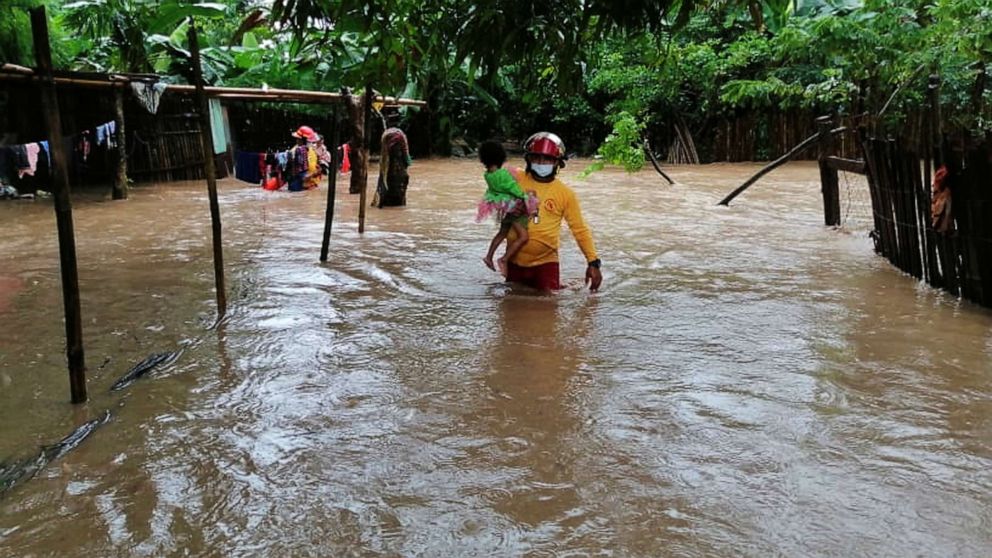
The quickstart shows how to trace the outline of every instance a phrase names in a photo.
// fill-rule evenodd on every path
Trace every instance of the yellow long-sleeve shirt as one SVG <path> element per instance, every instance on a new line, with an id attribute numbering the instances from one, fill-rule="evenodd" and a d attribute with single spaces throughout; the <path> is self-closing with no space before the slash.
<path id="1" fill-rule="evenodd" d="M 530 267 L 559 261 L 560 237 L 562 220 L 566 222 L 580 249 L 589 262 L 598 258 L 590 228 L 584 220 L 578 199 L 573 190 L 556 178 L 550 182 L 545 183 L 536 181 L 528 174 L 520 172 L 518 180 L 521 188 L 525 191 L 534 190 L 540 202 L 537 223 L 532 218 L 528 225 L 529 240 L 519 251 L 513 261 L 517 266 Z M 511 228 L 508 240 L 512 242 L 516 236 Z"/>

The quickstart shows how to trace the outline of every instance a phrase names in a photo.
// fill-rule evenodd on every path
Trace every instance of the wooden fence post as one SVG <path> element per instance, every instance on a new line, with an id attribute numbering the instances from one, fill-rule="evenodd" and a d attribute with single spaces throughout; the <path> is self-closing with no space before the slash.
<path id="1" fill-rule="evenodd" d="M 822 116 L 816 119 L 818 131 L 819 145 L 818 157 L 824 208 L 824 218 L 826 226 L 837 226 L 841 224 L 838 171 L 828 164 L 827 158 L 833 154 L 834 148 L 834 141 L 831 132 L 833 125 L 832 116 Z"/>
<path id="2" fill-rule="evenodd" d="M 350 131 L 348 135 L 351 146 L 350 156 L 351 170 L 349 189 L 349 194 L 358 194 L 362 192 L 363 186 L 367 180 L 367 159 L 368 153 L 367 148 L 363 145 L 365 140 L 364 123 L 364 116 L 360 98 L 355 96 L 350 90 L 346 90 L 345 100 L 350 122 Z"/>
<path id="3" fill-rule="evenodd" d="M 191 55 L 197 107 L 200 114 L 201 141 L 204 158 L 204 171 L 206 176 L 211 216 L 216 295 L 218 310 L 218 320 L 224 317 L 226 313 L 226 299 L 221 232 L 221 228 L 214 159 L 213 137 L 208 104 L 204 90 L 197 33 L 194 19 L 190 18 L 190 27 L 188 31 L 188 36 Z"/>
<path id="4" fill-rule="evenodd" d="M 49 146 L 59 246 L 61 277 L 65 317 L 66 347 L 70 381 L 71 402 L 76 403 L 86 402 L 87 398 L 78 275 L 67 161 L 62 141 L 62 128 L 57 96 L 54 83 L 46 11 L 44 5 L 30 10 L 35 58 L 39 71 L 41 96 Z"/>
<path id="5" fill-rule="evenodd" d="M 127 152 L 125 142 L 124 93 L 122 88 L 118 88 L 114 90 L 115 102 L 116 136 L 118 160 L 112 194 L 112 198 L 116 200 L 127 199 L 129 194 L 127 174 Z"/>
<path id="6" fill-rule="evenodd" d="M 338 164 L 339 160 L 338 155 L 339 130 L 338 111 L 336 105 L 332 112 L 331 153 L 331 162 L 329 172 L 327 202 L 325 216 L 325 225 L 320 256 L 320 262 L 326 262 L 328 257 L 329 243 L 333 220 L 336 192 L 336 180 L 338 172 Z M 327 142 L 325 137 L 325 146 L 326 148 Z"/>
<path id="7" fill-rule="evenodd" d="M 363 99 L 363 138 L 362 143 L 363 159 L 365 163 L 365 178 L 360 185 L 359 218 L 358 233 L 364 233 L 367 201 L 367 190 L 369 159 L 370 137 L 372 102 L 373 95 L 371 85 L 367 85 Z"/>

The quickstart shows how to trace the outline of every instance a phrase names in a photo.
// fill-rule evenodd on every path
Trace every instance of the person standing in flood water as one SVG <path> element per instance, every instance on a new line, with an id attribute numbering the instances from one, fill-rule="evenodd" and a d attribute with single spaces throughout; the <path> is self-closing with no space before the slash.
<path id="1" fill-rule="evenodd" d="M 583 218 L 578 199 L 574 191 L 557 178 L 557 171 L 564 166 L 566 157 L 564 143 L 557 135 L 547 132 L 538 132 L 530 137 L 524 144 L 526 168 L 519 185 L 525 191 L 533 190 L 540 201 L 538 215 L 533 218 L 528 228 L 529 238 L 507 265 L 506 281 L 520 283 L 545 291 L 560 289 L 559 252 L 562 220 L 567 222 L 570 230 L 587 261 L 585 280 L 591 291 L 597 291 L 603 281 L 600 269 L 601 262 L 597 254 L 591 230 Z M 508 243 L 516 239 L 512 229 L 508 236 Z"/>
<path id="2" fill-rule="evenodd" d="M 381 140 L 380 171 L 376 191 L 373 197 L 372 206 L 379 208 L 393 206 L 406 206 L 406 194 L 409 182 L 408 169 L 412 163 L 409 153 L 407 138 L 402 130 L 396 127 L 389 127 L 382 133 Z"/>
<path id="3" fill-rule="evenodd" d="M 528 239 L 527 227 L 531 216 L 537 214 L 538 201 L 535 194 L 522 191 L 510 170 L 502 168 L 506 158 L 506 154 L 501 145 L 495 142 L 489 141 L 481 144 L 479 150 L 479 158 L 486 170 L 484 177 L 487 184 L 487 191 L 478 206 L 476 221 L 480 222 L 490 215 L 495 216 L 500 225 L 499 230 L 492 240 L 483 261 L 490 269 L 496 271 L 493 259 L 496 250 L 506 237 L 511 228 L 515 231 L 516 241 L 507 245 L 505 256 L 499 259 L 499 272 L 505 276 L 506 272 L 506 262 L 512 259 Z"/>
<path id="4" fill-rule="evenodd" d="M 293 192 L 302 191 L 307 183 L 311 176 L 310 167 L 309 147 L 308 142 L 316 139 L 316 135 L 310 127 L 306 126 L 301 126 L 296 131 L 291 134 L 296 140 L 296 145 L 290 150 L 287 164 L 287 168 L 289 176 L 288 185 L 288 190 Z"/>

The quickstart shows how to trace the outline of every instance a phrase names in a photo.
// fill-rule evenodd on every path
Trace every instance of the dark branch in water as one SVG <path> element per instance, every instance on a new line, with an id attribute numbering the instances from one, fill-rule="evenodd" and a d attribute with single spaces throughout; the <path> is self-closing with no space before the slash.
<path id="1" fill-rule="evenodd" d="M 667 180 L 670 185 L 674 185 L 674 181 L 662 170 L 653 152 L 650 147 L 648 140 L 645 137 L 644 142 L 644 150 L 648 155 L 651 162 L 657 172 L 663 177 Z"/>
<path id="2" fill-rule="evenodd" d="M 756 182 L 763 176 L 783 164 L 821 139 L 819 133 L 811 136 L 774 161 L 768 164 L 740 186 L 720 201 L 718 205 L 727 205 L 737 196 Z M 835 135 L 847 131 L 847 127 L 840 127 L 829 131 L 831 135 Z"/>
<path id="3" fill-rule="evenodd" d="M 181 354 L 183 350 L 153 354 L 143 360 L 133 367 L 123 376 L 119 379 L 111 386 L 110 391 L 116 391 L 126 387 L 158 366 L 170 364 L 176 361 Z"/>
<path id="4" fill-rule="evenodd" d="M 0 462 L 0 495 L 4 494 L 20 481 L 33 478 L 49 463 L 62 457 L 81 443 L 98 428 L 109 421 L 111 415 L 108 409 L 102 417 L 86 422 L 56 444 L 42 447 L 38 455 L 19 462 Z"/>

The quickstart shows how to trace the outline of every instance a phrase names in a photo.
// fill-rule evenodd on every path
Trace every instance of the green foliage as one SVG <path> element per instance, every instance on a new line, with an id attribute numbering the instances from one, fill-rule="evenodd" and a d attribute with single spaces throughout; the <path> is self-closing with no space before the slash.
<path id="1" fill-rule="evenodd" d="M 27 11 L 42 4 L 42 0 L 4 0 L 0 5 L 0 62 L 10 62 L 23 65 L 30 64 L 33 59 L 30 21 Z"/>
<path id="2" fill-rule="evenodd" d="M 694 134 L 723 119 L 745 114 L 767 115 L 786 110 L 807 113 L 854 112 L 859 89 L 868 93 L 863 109 L 876 115 L 891 97 L 881 123 L 898 132 L 908 115 L 923 105 L 927 75 L 937 72 L 942 76 L 941 99 L 949 127 L 988 130 L 992 116 L 974 111 L 975 64 L 992 60 L 992 0 L 669 0 L 665 1 L 565 0 L 542 4 L 521 0 L 385 0 L 373 3 L 366 0 L 119 0 L 1 0 L 0 5 L 0 60 L 31 64 L 30 26 L 25 9 L 44 3 L 49 6 L 55 63 L 83 70 L 165 73 L 175 82 L 187 79 L 189 68 L 186 32 L 190 15 L 198 20 L 205 78 L 212 84 L 328 90 L 372 84 L 380 93 L 426 98 L 431 108 L 408 119 L 421 125 L 442 153 L 456 137 L 471 143 L 488 137 L 524 137 L 541 128 L 559 132 L 573 149 L 603 155 L 602 162 L 636 169 L 644 163 L 640 137 L 650 137 L 653 145 L 664 146 L 676 124 Z"/>
<path id="3" fill-rule="evenodd" d="M 644 123 L 640 122 L 632 115 L 626 112 L 621 112 L 614 118 L 613 129 L 597 151 L 602 160 L 588 167 L 579 175 L 581 179 L 595 171 L 603 168 L 603 162 L 624 167 L 627 172 L 637 172 L 645 165 L 645 156 L 643 142 L 640 136 L 645 127 Z"/>

